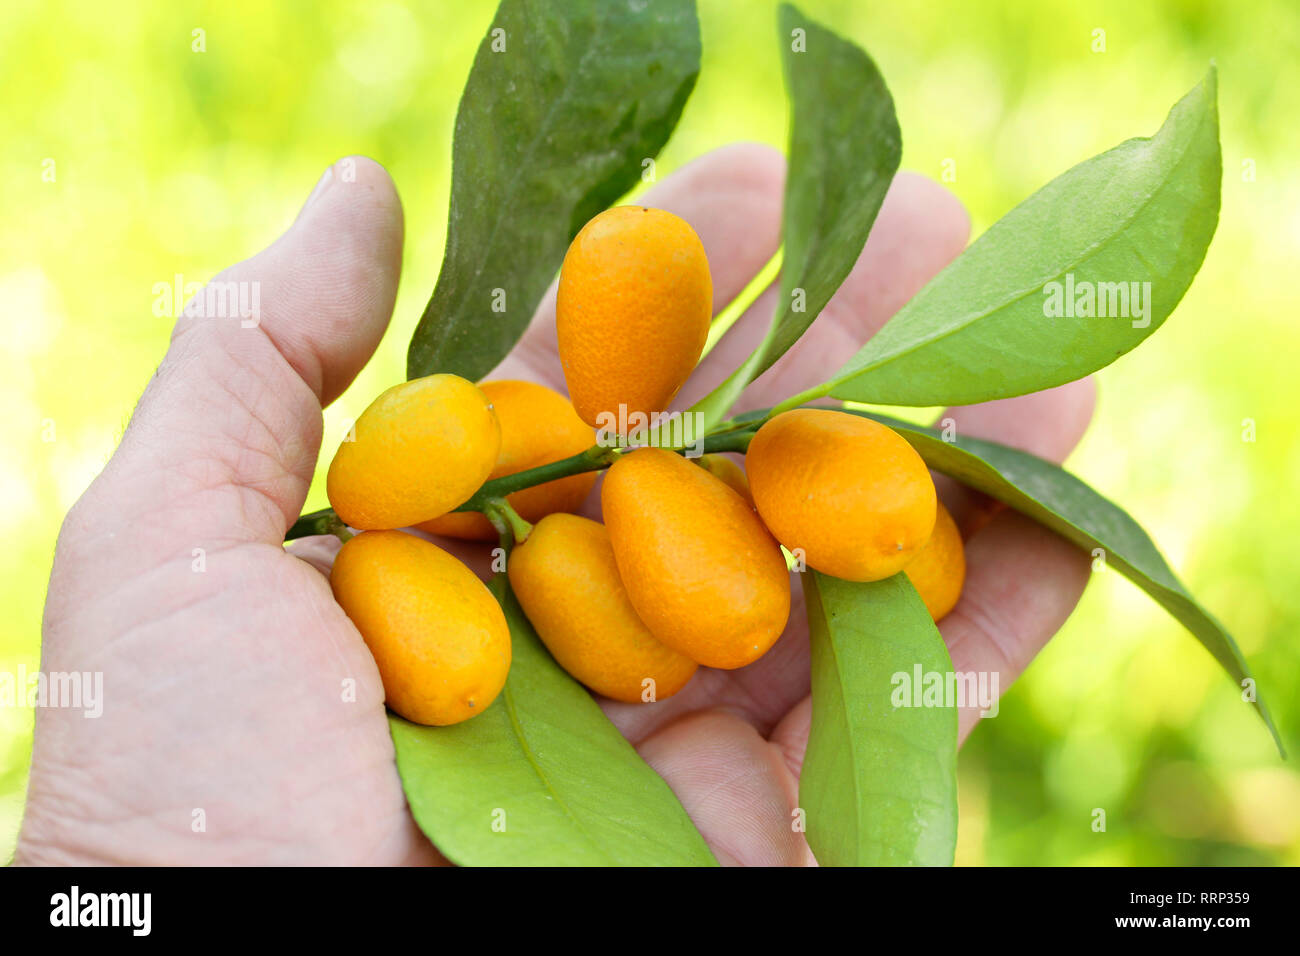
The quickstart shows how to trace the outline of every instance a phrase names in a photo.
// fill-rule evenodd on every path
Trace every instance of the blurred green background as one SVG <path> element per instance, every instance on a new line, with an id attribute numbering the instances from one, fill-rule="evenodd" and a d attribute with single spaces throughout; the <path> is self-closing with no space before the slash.
<path id="1" fill-rule="evenodd" d="M 0 196 L 0 308 L 3 312 L 1 399 L 8 425 L 0 481 L 11 536 L 0 556 L 4 611 L 0 672 L 38 666 L 41 605 L 61 516 L 105 462 L 166 345 L 172 319 L 153 316 L 154 284 L 181 274 L 196 282 L 263 247 L 287 226 L 327 163 L 354 151 L 378 158 L 397 180 L 407 214 L 406 264 L 394 322 L 378 356 L 326 418 L 330 435 L 403 374 L 405 345 L 435 281 L 443 243 L 453 114 L 477 43 L 494 11 L 493 2 L 61 2 L 9 0 L 0 9 Z M 1129 509 L 1154 536 L 1185 582 L 1240 640 L 1293 754 L 1300 751 L 1300 663 L 1294 477 L 1300 471 L 1295 264 L 1300 257 L 1299 11 L 1292 0 L 1239 5 L 1228 2 L 1049 2 L 881 4 L 804 0 L 803 9 L 865 46 L 880 64 L 895 97 L 904 137 L 903 167 L 949 181 L 973 215 L 975 235 L 1052 176 L 1127 137 L 1155 132 L 1170 105 L 1218 61 L 1224 166 L 1222 221 L 1201 274 L 1167 326 L 1145 347 L 1101 372 L 1098 418 L 1069 467 Z M 960 864 L 1300 864 L 1300 772 L 1278 758 L 1262 726 L 1201 646 L 1116 572 L 1097 573 L 1077 614 L 962 751 Z M 705 67 L 659 175 L 717 145 L 743 138 L 783 145 L 785 120 L 773 5 L 749 0 L 701 0 Z M 0 858 L 7 858 L 21 816 L 33 712 L 0 706 Z M 1091 831 L 1092 807 L 1107 809 L 1107 833 Z M 203 29 L 207 52 L 192 52 L 194 29 Z M 1243 441 L 1243 420 L 1254 422 L 1255 442 Z M 307 507 L 326 503 L 318 481 Z"/>

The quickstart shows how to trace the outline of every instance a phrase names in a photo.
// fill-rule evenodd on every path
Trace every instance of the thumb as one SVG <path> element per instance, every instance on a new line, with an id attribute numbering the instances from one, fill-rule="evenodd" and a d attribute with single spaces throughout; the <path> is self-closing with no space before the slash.
<path id="1" fill-rule="evenodd" d="M 129 565 L 175 557 L 176 549 L 200 539 L 216 547 L 258 541 L 279 543 L 305 500 L 321 442 L 322 407 L 340 394 L 372 354 L 391 317 L 400 269 L 403 226 L 401 207 L 392 181 L 382 167 L 367 158 L 347 158 L 328 169 L 290 229 L 263 252 L 222 272 L 194 297 L 176 323 L 169 349 L 138 405 L 118 450 L 64 523 L 63 540 L 79 529 L 102 541 L 131 542 Z"/>

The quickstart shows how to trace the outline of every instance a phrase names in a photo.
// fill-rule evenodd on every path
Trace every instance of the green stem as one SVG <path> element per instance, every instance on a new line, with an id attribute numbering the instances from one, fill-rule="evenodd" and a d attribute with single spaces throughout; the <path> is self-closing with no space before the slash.
<path id="1" fill-rule="evenodd" d="M 618 448 L 595 445 L 581 453 L 562 460 L 491 480 L 483 485 L 471 498 L 455 510 L 459 512 L 477 511 L 485 514 L 501 534 L 523 541 L 531 527 L 504 502 L 507 495 L 534 486 L 574 475 L 608 468 L 623 454 L 634 451 L 635 447 Z M 752 411 L 729 420 L 701 441 L 701 454 L 723 452 L 745 452 L 754 434 L 778 409 Z M 333 533 L 346 540 L 351 534 L 332 509 L 327 508 L 301 516 L 285 535 L 287 540 L 318 534 Z M 814 388 L 782 404 L 779 409 L 811 400 L 825 393 Z M 688 448 L 672 448 L 668 450 L 683 454 Z"/>
<path id="2" fill-rule="evenodd" d="M 354 535 L 331 508 L 326 508 L 301 516 L 285 534 L 286 541 L 314 535 L 333 534 L 345 542 Z"/>
<path id="3" fill-rule="evenodd" d="M 745 453 L 758 427 L 762 422 L 755 422 L 753 427 L 707 436 L 704 442 L 704 453 L 731 452 Z"/>
<path id="4" fill-rule="evenodd" d="M 469 499 L 455 510 L 459 512 L 474 511 L 484 512 L 494 498 L 502 498 L 524 489 L 577 474 L 606 469 L 623 454 L 636 450 L 636 446 L 616 447 L 595 445 L 581 453 L 555 462 L 501 477 L 487 482 Z M 702 440 L 702 454 L 723 451 L 742 451 L 747 447 L 749 435 L 766 419 L 755 415 L 753 420 L 736 423 L 735 429 L 708 435 Z M 666 450 L 680 453 L 688 450 L 684 448 L 670 448 Z"/>
<path id="5" fill-rule="evenodd" d="M 490 499 L 485 509 L 484 513 L 492 523 L 505 542 L 508 535 L 513 537 L 514 544 L 521 544 L 527 539 L 534 526 L 522 518 L 513 508 L 504 497 Z"/>
<path id="6" fill-rule="evenodd" d="M 832 383 L 823 383 L 791 397 L 785 400 L 771 409 L 765 418 L 769 419 L 784 412 L 824 397 L 828 394 L 832 386 Z"/>
<path id="7" fill-rule="evenodd" d="M 486 482 L 473 496 L 455 510 L 459 512 L 472 511 L 484 511 L 494 499 L 503 498 L 517 491 L 569 476 L 608 468 L 619 456 L 623 449 L 595 445 L 582 453 L 551 463 L 522 471 Z"/>
<path id="8" fill-rule="evenodd" d="M 717 436 L 739 430 L 743 430 L 751 427 L 753 422 L 749 420 L 741 420 L 733 418 L 722 421 L 709 432 L 710 436 Z"/>

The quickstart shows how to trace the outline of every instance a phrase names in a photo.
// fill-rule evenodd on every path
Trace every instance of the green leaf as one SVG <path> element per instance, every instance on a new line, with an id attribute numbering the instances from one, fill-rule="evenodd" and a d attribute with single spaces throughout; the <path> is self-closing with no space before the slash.
<path id="1" fill-rule="evenodd" d="M 798 796 L 806 814 L 807 838 L 819 864 L 838 866 L 889 865 L 952 865 L 957 829 L 957 709 L 953 706 L 914 706 L 912 692 L 918 667 L 925 681 L 937 674 L 947 687 L 953 669 L 945 644 L 910 581 L 902 573 L 875 583 L 852 583 L 809 571 L 802 576 L 810 628 L 812 672 L 812 722 Z M 895 696 L 909 705 L 896 706 Z"/>
<path id="2" fill-rule="evenodd" d="M 701 49 L 694 0 L 648 0 L 616 3 L 605 0 L 503 0 L 481 45 L 462 96 L 455 125 L 449 221 L 444 258 L 437 285 L 412 338 L 408 353 L 408 378 L 449 371 L 477 381 L 504 358 L 522 334 L 560 264 L 569 241 L 590 218 L 613 203 L 639 181 L 645 160 L 655 157 L 669 138 L 697 78 Z M 504 311 L 493 310 L 500 300 L 498 290 L 504 290 Z"/>
<path id="3" fill-rule="evenodd" d="M 922 406 L 976 403 L 1035 391 L 1072 381 L 1111 363 L 1156 331 L 1180 300 L 1201 264 L 1218 222 L 1221 172 L 1215 70 L 1174 106 L 1156 136 L 1130 140 L 1067 171 L 1007 214 L 915 296 L 831 379 L 829 393 L 838 398 L 880 404 Z M 1073 289 L 1075 298 L 1091 288 L 1109 313 L 1124 311 L 1119 289 L 1129 291 L 1128 317 L 1046 317 L 1054 282 Z M 1151 283 L 1138 288 L 1147 313 L 1139 316 L 1130 283 Z"/>
<path id="4" fill-rule="evenodd" d="M 1245 659 L 1228 631 L 1188 593 L 1165 561 L 1150 537 L 1132 517 L 1072 474 L 1033 455 L 992 442 L 957 435 L 953 441 L 943 441 L 938 432 L 884 416 L 845 409 L 887 424 L 914 446 L 927 465 L 989 495 L 1033 519 L 1086 550 L 1103 549 L 1106 564 L 1119 570 L 1185 626 L 1206 648 L 1239 685 L 1251 677 Z M 1254 704 L 1282 754 L 1283 742 L 1258 692 Z"/>
<path id="5" fill-rule="evenodd" d="M 778 360 L 793 345 L 819 315 L 857 261 L 900 161 L 901 137 L 891 96 L 876 66 L 862 49 L 808 18 L 789 3 L 780 7 L 780 36 L 791 115 L 782 226 L 783 258 L 778 308 L 765 339 L 740 368 L 691 410 L 703 412 L 709 426 L 722 418 L 747 385 Z"/>
<path id="6" fill-rule="evenodd" d="M 602 712 L 591 696 L 553 661 L 527 621 L 502 574 L 491 585 L 506 614 L 512 633 L 513 659 L 508 681 L 500 696 L 482 715 L 449 727 L 422 727 L 390 714 L 390 725 L 404 790 L 418 825 L 443 854 L 459 865 L 565 866 L 716 865 L 714 858 L 670 788 L 642 759 Z"/>

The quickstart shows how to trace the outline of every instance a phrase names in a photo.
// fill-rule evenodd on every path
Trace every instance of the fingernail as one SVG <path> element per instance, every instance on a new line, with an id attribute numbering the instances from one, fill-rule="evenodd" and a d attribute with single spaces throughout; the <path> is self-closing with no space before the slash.
<path id="1" fill-rule="evenodd" d="M 325 171 L 321 177 L 304 205 L 304 209 L 309 208 L 327 189 L 334 179 L 333 168 L 332 163 Z"/>

